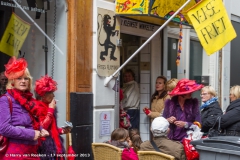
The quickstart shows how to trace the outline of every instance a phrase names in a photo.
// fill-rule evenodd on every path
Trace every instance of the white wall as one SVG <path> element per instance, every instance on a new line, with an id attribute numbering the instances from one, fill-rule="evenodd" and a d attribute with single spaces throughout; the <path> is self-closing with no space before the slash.
<path id="1" fill-rule="evenodd" d="M 238 16 L 240 16 L 240 9 L 239 11 L 240 1 L 238 0 L 224 0 L 225 4 L 227 3 L 231 5 L 230 6 L 231 14 Z"/>
<path id="2" fill-rule="evenodd" d="M 99 115 L 104 111 L 110 111 L 111 118 L 110 131 L 112 132 L 114 128 L 115 114 L 114 115 L 115 97 L 115 91 L 113 90 L 112 89 L 115 83 L 115 78 L 113 78 L 110 82 L 106 88 L 104 84 L 105 77 L 99 77 L 96 71 L 97 69 L 97 16 L 97 7 L 113 11 L 115 10 L 115 6 L 114 3 L 101 0 L 94 0 L 93 3 L 93 76 L 92 80 L 93 88 L 93 103 L 94 111 L 93 116 L 94 114 L 93 125 L 93 142 L 102 142 L 110 139 L 110 135 L 101 137 L 100 134 L 100 128 L 99 130 L 100 124 Z"/>
<path id="3" fill-rule="evenodd" d="M 221 93 L 222 91 L 221 98 L 221 106 L 223 110 L 225 110 L 229 104 L 229 100 L 230 82 L 230 61 L 231 49 L 230 51 L 231 46 L 231 42 L 222 48 L 222 72 L 221 81 L 222 79 L 221 88 Z M 224 4 L 226 9 L 228 13 L 229 18 L 231 19 L 231 14 L 234 13 L 238 13 L 240 12 L 236 10 L 239 10 L 237 6 L 239 5 L 239 2 L 235 0 L 224 0 Z"/>

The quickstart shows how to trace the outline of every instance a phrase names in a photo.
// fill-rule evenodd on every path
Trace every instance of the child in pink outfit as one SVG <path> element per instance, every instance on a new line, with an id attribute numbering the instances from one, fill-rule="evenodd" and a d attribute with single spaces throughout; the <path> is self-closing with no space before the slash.
<path id="1" fill-rule="evenodd" d="M 122 160 L 138 160 L 138 157 L 134 150 L 132 146 L 132 143 L 130 139 L 129 134 L 127 130 L 123 128 L 118 128 L 114 130 L 111 135 L 111 140 L 107 142 L 106 143 L 110 144 L 119 148 L 121 148 L 123 149 L 122 156 Z"/>

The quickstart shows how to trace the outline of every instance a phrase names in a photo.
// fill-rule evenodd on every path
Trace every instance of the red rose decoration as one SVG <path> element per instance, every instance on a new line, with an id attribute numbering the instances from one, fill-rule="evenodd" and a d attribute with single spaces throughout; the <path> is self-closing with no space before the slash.
<path id="1" fill-rule="evenodd" d="M 5 66 L 6 70 L 5 71 L 5 76 L 9 79 L 14 79 L 22 76 L 24 73 L 26 69 L 28 64 L 27 65 L 27 61 L 23 58 L 16 59 L 16 58 L 14 55 L 8 62 Z"/>
<path id="2" fill-rule="evenodd" d="M 44 75 L 46 76 L 42 76 L 39 80 L 36 80 L 35 85 L 35 90 L 37 94 L 41 96 L 41 97 L 45 95 L 46 92 L 53 92 L 57 90 L 57 82 L 52 79 L 52 78 L 47 75 Z"/>

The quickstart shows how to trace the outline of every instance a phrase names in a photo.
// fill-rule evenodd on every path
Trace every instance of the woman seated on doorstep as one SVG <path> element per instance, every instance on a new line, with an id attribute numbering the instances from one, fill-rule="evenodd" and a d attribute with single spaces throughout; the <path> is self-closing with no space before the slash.
<path id="1" fill-rule="evenodd" d="M 206 87 L 202 88 L 200 96 L 201 96 L 203 104 L 202 104 L 200 108 L 201 114 L 202 129 L 201 130 L 206 136 L 209 130 L 214 124 L 217 118 L 218 117 L 222 115 L 222 111 L 218 102 L 218 98 L 216 97 L 216 93 L 213 87 L 209 86 L 204 86 Z"/>
<path id="2" fill-rule="evenodd" d="M 164 109 L 163 116 L 163 117 L 167 119 L 170 124 L 170 131 L 168 135 L 168 138 L 172 140 L 179 141 L 181 142 L 187 135 L 187 133 L 186 132 L 193 123 L 195 121 L 201 122 L 199 107 L 198 101 L 196 98 L 192 98 L 192 93 L 203 88 L 203 85 L 197 84 L 194 80 L 182 79 L 177 83 L 177 86 L 168 94 L 173 97 L 165 102 L 165 106 L 168 106 Z"/>
<path id="3" fill-rule="evenodd" d="M 146 112 L 146 110 L 149 110 L 149 113 L 146 113 L 149 118 L 151 118 L 151 121 L 153 121 L 153 119 L 157 117 L 162 116 L 162 115 L 164 108 L 165 104 L 165 100 L 170 99 L 170 97 L 167 93 L 166 88 L 165 90 L 165 85 L 167 81 L 166 77 L 162 76 L 158 76 L 160 77 L 157 77 L 155 85 L 155 91 L 153 95 L 152 94 L 151 103 L 151 109 L 150 111 L 148 107 L 143 108 L 143 111 Z"/>
<path id="4" fill-rule="evenodd" d="M 132 143 L 129 136 L 129 132 L 126 129 L 122 128 L 118 128 L 114 130 L 111 135 L 111 140 L 106 142 L 107 143 L 117 147 L 123 149 L 122 154 L 122 160 L 138 160 L 138 157 L 134 150 L 132 146 Z"/>
<path id="5" fill-rule="evenodd" d="M 135 152 L 138 153 L 136 152 L 140 150 L 140 146 L 142 142 L 143 144 L 141 137 L 140 138 L 140 133 L 138 129 L 130 129 L 129 132 L 129 136 L 132 143 L 132 147 L 133 147 Z"/>
<path id="6" fill-rule="evenodd" d="M 240 100 L 240 86 L 238 85 L 234 85 L 236 86 L 231 87 L 230 92 L 230 96 L 229 94 L 230 100 L 230 104 L 227 108 L 225 113 L 221 116 L 221 129 L 223 129 L 227 136 L 240 136 Z"/>

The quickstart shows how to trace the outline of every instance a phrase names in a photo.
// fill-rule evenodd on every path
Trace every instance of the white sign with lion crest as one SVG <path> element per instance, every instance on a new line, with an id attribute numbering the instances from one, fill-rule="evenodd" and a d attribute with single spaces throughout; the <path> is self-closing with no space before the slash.
<path id="1" fill-rule="evenodd" d="M 98 8 L 98 21 L 97 40 L 98 44 L 97 51 L 97 72 L 99 76 L 103 76 L 106 77 L 111 75 L 119 68 L 120 64 L 120 51 L 119 47 L 117 47 L 116 43 L 119 38 L 120 40 L 120 24 L 118 18 L 115 17 L 115 13 L 113 11 L 105 10 L 107 9 Z"/>

